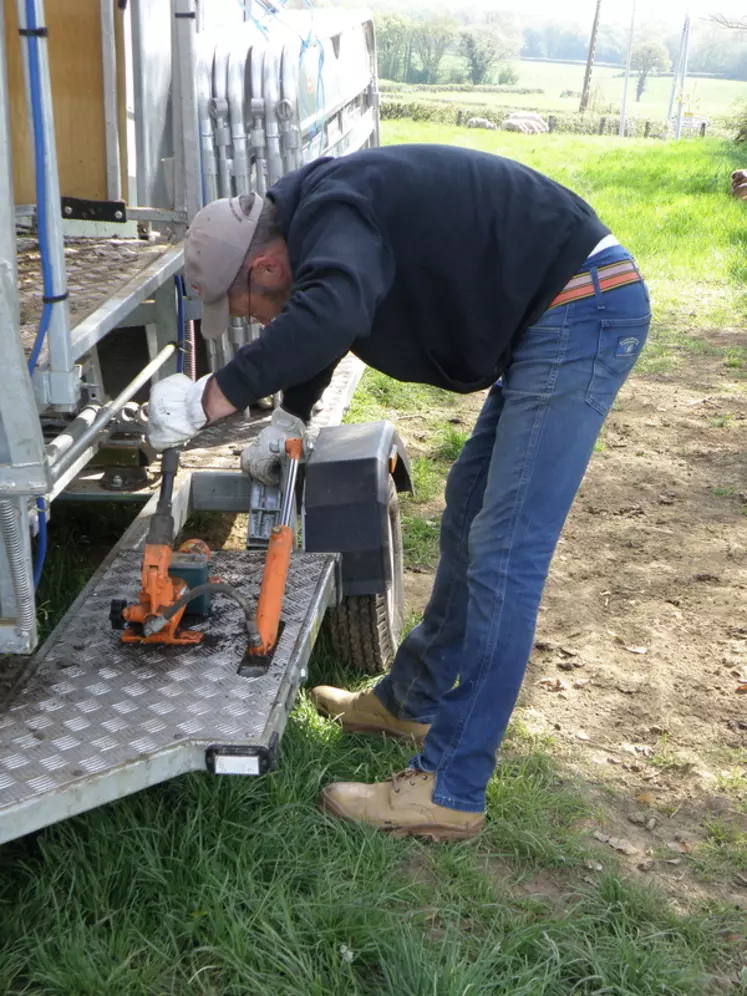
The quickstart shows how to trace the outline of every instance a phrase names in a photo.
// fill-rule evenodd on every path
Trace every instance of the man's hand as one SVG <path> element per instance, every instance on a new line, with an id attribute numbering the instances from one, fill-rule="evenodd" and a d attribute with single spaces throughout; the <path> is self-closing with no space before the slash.
<path id="1" fill-rule="evenodd" d="M 158 451 L 186 443 L 207 424 L 208 419 L 203 406 L 203 396 L 206 386 L 212 375 L 208 374 L 195 383 L 183 374 L 175 374 L 157 382 L 152 389 L 148 410 L 148 439 L 153 448 Z"/>
<path id="2" fill-rule="evenodd" d="M 305 422 L 278 407 L 272 414 L 270 424 L 263 429 L 259 435 L 241 454 L 241 469 L 253 478 L 267 485 L 279 484 L 281 460 L 283 456 L 285 441 L 291 438 L 304 438 L 306 429 Z M 270 448 L 272 443 L 278 443 L 278 451 L 274 451 Z"/>

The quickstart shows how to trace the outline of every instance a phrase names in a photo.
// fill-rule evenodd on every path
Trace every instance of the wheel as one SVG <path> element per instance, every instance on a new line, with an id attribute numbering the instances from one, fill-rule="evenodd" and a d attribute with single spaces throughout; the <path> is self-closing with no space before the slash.
<path id="1" fill-rule="evenodd" d="M 398 647 L 402 632 L 404 612 L 403 557 L 402 536 L 397 492 L 393 481 L 390 477 L 388 495 L 388 548 L 392 580 L 385 593 L 360 596 L 345 596 L 340 606 L 327 612 L 327 626 L 334 652 L 344 661 L 366 674 L 377 674 L 387 670 Z"/>

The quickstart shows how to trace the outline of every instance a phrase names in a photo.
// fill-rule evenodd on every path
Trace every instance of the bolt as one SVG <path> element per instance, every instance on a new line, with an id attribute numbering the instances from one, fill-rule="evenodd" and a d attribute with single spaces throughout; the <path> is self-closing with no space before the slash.
<path id="1" fill-rule="evenodd" d="M 73 212 L 72 206 L 68 205 L 64 207 L 64 212 L 66 216 L 71 216 Z"/>
<path id="2" fill-rule="evenodd" d="M 117 221 L 121 221 L 123 217 L 123 214 L 121 210 L 116 210 L 114 214 L 114 216 Z"/>

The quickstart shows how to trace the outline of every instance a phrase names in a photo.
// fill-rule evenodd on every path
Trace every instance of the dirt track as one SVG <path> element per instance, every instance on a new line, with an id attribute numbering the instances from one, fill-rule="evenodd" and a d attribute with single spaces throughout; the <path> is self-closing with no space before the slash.
<path id="1" fill-rule="evenodd" d="M 747 396 L 743 370 L 726 366 L 723 347 L 745 344 L 745 334 L 717 332 L 705 336 L 703 353 L 680 352 L 666 373 L 637 375 L 626 387 L 612 413 L 561 540 L 541 610 L 535 652 L 524 684 L 518 716 L 531 731 L 553 734 L 555 756 L 578 775 L 601 807 L 599 818 L 589 823 L 589 831 L 624 840 L 636 851 L 623 859 L 682 898 L 701 893 L 743 904 L 747 898 L 747 874 L 715 863 L 709 873 L 698 860 L 714 817 L 734 835 L 747 831 L 747 696 L 737 690 L 747 682 L 747 438 Z M 430 585 L 429 574 L 408 576 L 409 607 L 422 610 Z M 474 400 L 465 400 L 465 421 L 473 416 Z"/>

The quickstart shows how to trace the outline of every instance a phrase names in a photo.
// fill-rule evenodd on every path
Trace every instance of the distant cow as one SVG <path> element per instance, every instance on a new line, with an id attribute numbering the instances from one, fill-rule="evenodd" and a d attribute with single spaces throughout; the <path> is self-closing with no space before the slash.
<path id="1" fill-rule="evenodd" d="M 540 115 L 530 112 L 512 112 L 503 123 L 502 128 L 507 131 L 519 132 L 526 134 L 536 134 L 550 131 L 547 125 Z"/>
<path id="2" fill-rule="evenodd" d="M 469 128 L 478 128 L 492 130 L 496 130 L 496 125 L 487 119 L 474 117 L 468 120 L 466 126 Z"/>

